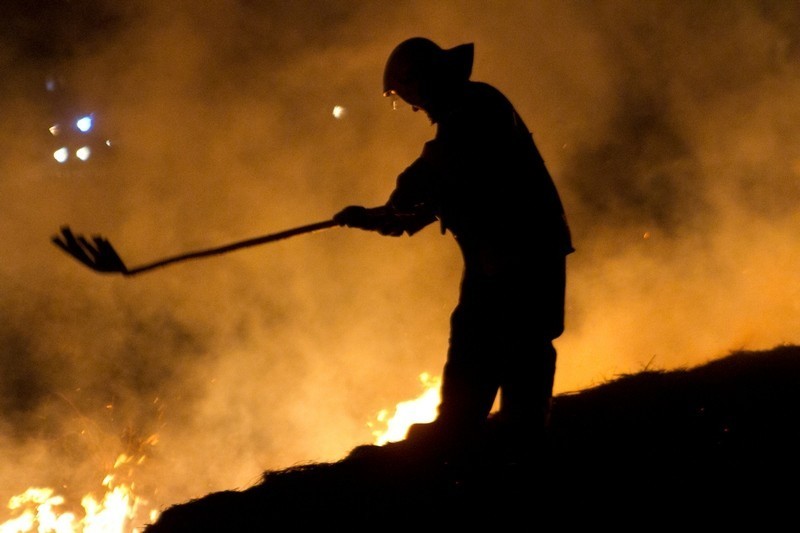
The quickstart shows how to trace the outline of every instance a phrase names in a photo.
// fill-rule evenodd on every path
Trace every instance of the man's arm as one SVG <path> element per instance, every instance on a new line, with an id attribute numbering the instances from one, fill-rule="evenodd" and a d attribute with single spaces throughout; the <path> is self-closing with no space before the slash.
<path id="1" fill-rule="evenodd" d="M 423 209 L 415 210 L 400 210 L 388 205 L 371 208 L 355 205 L 344 208 L 332 218 L 339 225 L 377 232 L 383 235 L 394 236 L 400 236 L 404 234 L 413 235 L 432 222 L 436 220 L 435 216 Z"/>

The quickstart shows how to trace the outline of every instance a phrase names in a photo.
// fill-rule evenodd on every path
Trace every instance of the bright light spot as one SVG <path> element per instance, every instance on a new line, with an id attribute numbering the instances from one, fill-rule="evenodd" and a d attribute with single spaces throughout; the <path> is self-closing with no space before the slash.
<path id="1" fill-rule="evenodd" d="M 425 388 L 424 392 L 416 399 L 397 404 L 394 415 L 389 419 L 387 410 L 382 410 L 377 417 L 378 421 L 386 424 L 386 431 L 372 431 L 376 439 L 375 444 L 380 445 L 405 439 L 410 425 L 417 423 L 426 423 L 434 421 L 437 415 L 437 409 L 441 401 L 440 393 L 441 377 L 432 377 L 427 373 L 420 374 L 420 380 Z"/>
<path id="2" fill-rule="evenodd" d="M 61 131 L 61 126 L 58 124 L 53 124 L 49 129 L 50 133 L 54 136 L 58 135 Z"/>
<path id="3" fill-rule="evenodd" d="M 109 146 L 110 147 L 112 143 L 110 139 L 107 139 L 105 142 L 106 146 Z"/>
<path id="4" fill-rule="evenodd" d="M 80 118 L 76 121 L 76 127 L 82 132 L 88 132 L 92 127 L 93 120 L 91 116 L 87 115 Z"/>
<path id="5" fill-rule="evenodd" d="M 645 231 L 643 234 L 643 239 L 647 240 L 648 239 L 651 237 L 651 233 L 649 231 Z"/>
<path id="6" fill-rule="evenodd" d="M 69 156 L 68 148 L 63 147 L 56 150 L 53 154 L 53 158 L 60 163 L 66 162 Z"/>
<path id="7" fill-rule="evenodd" d="M 91 150 L 88 146 L 84 146 L 76 150 L 75 154 L 80 160 L 85 161 L 91 156 Z"/>
<path id="8" fill-rule="evenodd" d="M 344 117 L 347 113 L 346 107 L 335 105 L 332 112 L 333 116 L 337 119 L 340 119 Z"/>

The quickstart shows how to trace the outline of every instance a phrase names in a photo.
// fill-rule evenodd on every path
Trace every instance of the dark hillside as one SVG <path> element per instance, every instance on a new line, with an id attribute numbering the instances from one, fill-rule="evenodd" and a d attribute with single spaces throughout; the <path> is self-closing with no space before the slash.
<path id="1" fill-rule="evenodd" d="M 797 519 L 800 436 L 800 346 L 783 346 L 764 352 L 739 352 L 695 368 L 666 371 L 643 371 L 573 394 L 559 395 L 554 402 L 551 436 L 546 446 L 532 450 L 529 463 L 508 465 L 497 459 L 495 436 L 490 432 L 478 453 L 462 464 L 444 464 L 427 458 L 426 451 L 401 443 L 381 447 L 361 445 L 339 462 L 303 465 L 265 473 L 261 482 L 247 489 L 218 492 L 167 509 L 144 533 L 307 530 L 317 528 L 350 531 L 390 529 L 443 530 L 502 522 L 516 530 L 539 529 L 538 524 L 557 524 L 561 528 L 577 524 L 633 526 L 644 532 L 687 523 L 742 527 L 744 520 L 758 519 L 760 532 L 773 530 L 767 523 Z"/>

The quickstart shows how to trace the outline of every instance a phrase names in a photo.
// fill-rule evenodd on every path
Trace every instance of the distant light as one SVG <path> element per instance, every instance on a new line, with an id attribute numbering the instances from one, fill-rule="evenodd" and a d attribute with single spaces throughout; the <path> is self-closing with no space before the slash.
<path id="1" fill-rule="evenodd" d="M 91 151 L 89 147 L 88 146 L 84 146 L 76 150 L 75 154 L 80 160 L 85 161 L 91 156 Z"/>
<path id="2" fill-rule="evenodd" d="M 54 78 L 50 76 L 46 78 L 45 85 L 47 91 L 51 92 L 55 91 L 57 84 Z"/>
<path id="3" fill-rule="evenodd" d="M 60 134 L 61 130 L 61 126 L 58 124 L 53 124 L 49 129 L 50 133 L 54 136 Z"/>
<path id="4" fill-rule="evenodd" d="M 106 146 L 111 146 L 112 142 L 110 139 L 107 139 L 105 142 Z"/>
<path id="5" fill-rule="evenodd" d="M 333 116 L 337 119 L 340 119 L 344 117 L 347 113 L 346 107 L 335 105 L 332 112 Z"/>
<path id="6" fill-rule="evenodd" d="M 69 156 L 69 153 L 67 147 L 62 147 L 57 150 L 53 153 L 53 157 L 57 162 L 62 163 L 66 162 Z"/>
<path id="7" fill-rule="evenodd" d="M 92 123 L 93 121 L 91 116 L 87 115 L 77 120 L 76 123 L 77 128 L 82 132 L 88 132 L 92 127 Z"/>

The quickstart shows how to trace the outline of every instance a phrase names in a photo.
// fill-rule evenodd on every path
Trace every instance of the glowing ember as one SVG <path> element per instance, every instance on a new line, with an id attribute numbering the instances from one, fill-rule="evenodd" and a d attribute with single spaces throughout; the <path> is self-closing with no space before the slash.
<path id="1" fill-rule="evenodd" d="M 24 492 L 11 498 L 7 507 L 15 517 L 0 524 L 0 533 L 46 532 L 51 533 L 135 533 L 139 531 L 130 524 L 145 501 L 133 494 L 134 485 L 115 484 L 114 475 L 108 474 L 101 484 L 107 489 L 102 499 L 97 501 L 93 495 L 87 495 L 82 498 L 81 504 L 85 512 L 84 518 L 78 520 L 74 513 L 57 510 L 66 500 L 51 488 L 30 487 Z M 131 458 L 122 454 L 116 461 L 115 467 L 129 462 Z M 150 521 L 155 521 L 156 513 L 150 512 Z"/>
<path id="2" fill-rule="evenodd" d="M 424 392 L 417 398 L 397 404 L 394 414 L 389 419 L 387 410 L 382 411 L 376 416 L 379 422 L 386 425 L 386 431 L 374 430 L 372 435 L 376 437 L 375 444 L 380 445 L 404 439 L 411 424 L 432 422 L 436 417 L 438 406 L 441 400 L 440 393 L 441 377 L 432 377 L 427 373 L 420 374 L 420 380 L 425 388 Z"/>

